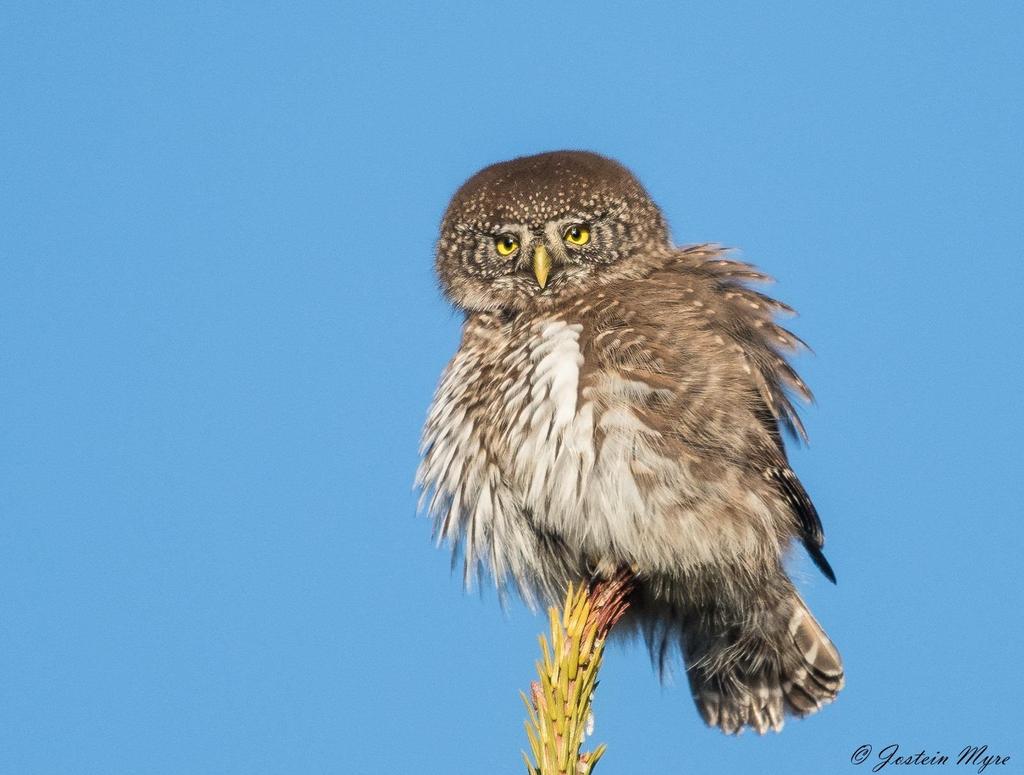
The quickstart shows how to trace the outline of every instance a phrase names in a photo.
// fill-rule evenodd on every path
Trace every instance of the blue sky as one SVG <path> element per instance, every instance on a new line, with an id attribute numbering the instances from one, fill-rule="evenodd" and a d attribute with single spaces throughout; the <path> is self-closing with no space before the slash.
<path id="1" fill-rule="evenodd" d="M 861 743 L 952 754 L 970 742 L 1024 758 L 1019 720 L 1021 629 L 1022 378 L 1024 9 L 1019 3 L 715 4 L 523 4 L 365 7 L 326 4 L 24 4 L 4 10 L 0 35 L 0 773 L 232 773 L 521 772 L 521 689 L 529 683 L 542 621 L 517 603 L 503 613 L 492 591 L 464 595 L 411 492 L 419 429 L 439 373 L 458 343 L 460 319 L 438 296 L 430 262 L 439 218 L 452 191 L 479 166 L 516 155 L 564 147 L 596 149 L 633 167 L 666 212 L 678 242 L 722 241 L 780 279 L 775 292 L 802 312 L 793 327 L 817 352 L 798 361 L 819 402 L 805 413 L 812 446 L 793 452 L 794 465 L 818 504 L 839 586 L 829 586 L 801 556 L 792 563 L 808 601 L 845 656 L 849 684 L 835 705 L 774 737 L 729 739 L 702 726 L 684 686 L 659 687 L 642 648 L 611 648 L 596 705 L 596 739 L 610 744 L 599 772 L 858 772 L 849 757 Z"/>

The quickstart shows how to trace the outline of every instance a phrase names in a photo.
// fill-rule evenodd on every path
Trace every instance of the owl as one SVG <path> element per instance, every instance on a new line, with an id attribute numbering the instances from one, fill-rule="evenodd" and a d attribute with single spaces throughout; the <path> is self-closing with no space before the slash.
<path id="1" fill-rule="evenodd" d="M 478 171 L 455 193 L 443 218 L 434 262 L 443 294 L 465 314 L 461 344 L 442 376 L 425 424 L 417 482 L 438 536 L 462 559 L 467 585 L 483 573 L 533 603 L 560 600 L 568 584 L 608 578 L 626 569 L 635 580 L 629 612 L 616 629 L 642 635 L 662 671 L 681 654 L 695 702 L 705 722 L 726 732 L 781 730 L 786 714 L 805 717 L 836 697 L 845 680 L 839 654 L 805 604 L 783 567 L 789 547 L 800 542 L 825 577 L 836 579 L 822 552 L 823 531 L 816 509 L 788 463 L 781 433 L 805 435 L 792 399 L 810 400 L 809 390 L 784 357 L 804 344 L 774 321 L 787 307 L 749 286 L 770 279 L 712 244 L 678 247 L 671 242 L 664 216 L 632 173 L 613 160 L 589 152 L 563 151 L 518 158 Z"/>

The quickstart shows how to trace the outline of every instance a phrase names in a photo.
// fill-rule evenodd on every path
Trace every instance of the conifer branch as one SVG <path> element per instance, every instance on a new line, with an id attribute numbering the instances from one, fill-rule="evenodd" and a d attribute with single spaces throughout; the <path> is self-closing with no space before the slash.
<path id="1" fill-rule="evenodd" d="M 603 744 L 588 752 L 580 752 L 592 722 L 592 702 L 607 636 L 629 605 L 628 597 L 633 587 L 633 575 L 626 570 L 612 579 L 595 581 L 587 585 L 570 585 L 561 613 L 554 606 L 549 609 L 550 639 L 540 634 L 541 658 L 536 664 L 539 680 L 532 682 L 530 696 L 521 693 L 528 715 L 526 730 L 533 758 L 523 754 L 529 775 L 590 775 L 607 747 Z"/>

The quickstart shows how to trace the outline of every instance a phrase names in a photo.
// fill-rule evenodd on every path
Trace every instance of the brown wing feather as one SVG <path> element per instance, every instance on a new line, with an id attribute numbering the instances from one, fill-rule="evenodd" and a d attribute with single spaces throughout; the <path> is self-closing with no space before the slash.
<path id="1" fill-rule="evenodd" d="M 713 283 L 726 313 L 720 322 L 735 340 L 742 345 L 745 355 L 754 367 L 753 374 L 761 397 L 773 418 L 795 438 L 807 441 L 806 431 L 790 398 L 790 392 L 807 402 L 814 401 L 811 391 L 786 360 L 785 354 L 809 348 L 801 339 L 777 323 L 773 318 L 778 314 L 795 315 L 791 307 L 747 286 L 748 282 L 770 283 L 773 279 L 751 265 L 728 258 L 725 249 L 714 245 L 700 245 L 684 249 L 677 254 L 679 262 L 688 270 L 703 276 Z"/>
<path id="2" fill-rule="evenodd" d="M 819 515 L 804 487 L 789 466 L 779 427 L 783 427 L 795 438 L 806 442 L 807 434 L 789 395 L 794 394 L 806 402 L 813 401 L 813 394 L 785 358 L 787 353 L 809 349 L 801 339 L 775 322 L 775 314 L 795 314 L 791 307 L 745 285 L 749 282 L 769 283 L 772 279 L 751 265 L 728 258 L 725 249 L 712 245 L 698 245 L 679 251 L 678 261 L 688 271 L 701 275 L 711 282 L 725 312 L 717 320 L 740 345 L 750 365 L 762 406 L 755 408 L 755 414 L 774 442 L 771 447 L 760 450 L 759 456 L 764 462 L 765 477 L 790 506 L 796 518 L 803 543 L 815 564 L 828 579 L 835 583 L 835 574 L 822 552 L 824 533 Z"/>

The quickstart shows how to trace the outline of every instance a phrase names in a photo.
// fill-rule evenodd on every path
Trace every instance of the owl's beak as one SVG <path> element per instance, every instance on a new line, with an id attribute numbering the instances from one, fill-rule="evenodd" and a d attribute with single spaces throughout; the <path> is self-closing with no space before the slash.
<path id="1" fill-rule="evenodd" d="M 533 255 L 533 271 L 542 290 L 546 286 L 551 267 L 551 259 L 544 245 L 538 245 L 535 249 Z"/>

